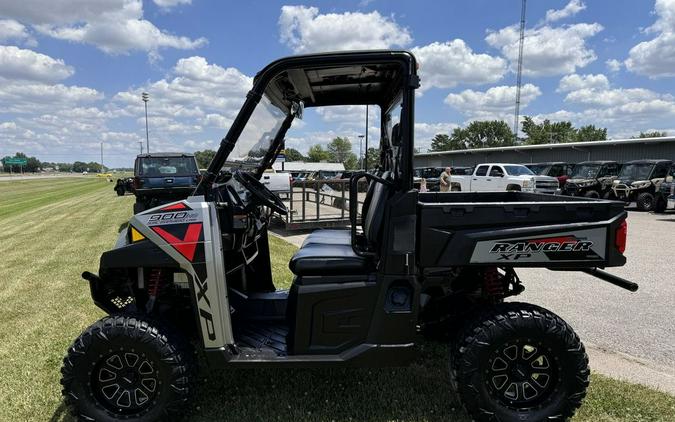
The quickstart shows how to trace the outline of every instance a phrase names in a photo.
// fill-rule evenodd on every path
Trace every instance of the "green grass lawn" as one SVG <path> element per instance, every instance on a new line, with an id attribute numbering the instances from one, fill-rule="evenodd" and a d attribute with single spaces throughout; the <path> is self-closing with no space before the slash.
<path id="1" fill-rule="evenodd" d="M 133 196 L 117 197 L 106 180 L 81 178 L 55 181 L 37 180 L 0 183 L 0 190 L 0 345 L 0 421 L 20 420 L 41 421 L 71 420 L 62 405 L 59 382 L 59 371 L 65 350 L 82 329 L 103 315 L 90 300 L 88 284 L 79 277 L 83 270 L 97 271 L 99 255 L 113 245 L 120 227 L 131 215 Z M 201 371 L 198 395 L 191 406 L 189 420 L 200 421 L 392 421 L 438 421 L 467 420 L 450 393 L 446 372 L 446 349 L 441 343 L 420 344 L 420 357 L 411 367 L 388 369 L 293 370 L 245 370 Z M 586 402 L 575 419 L 579 421 L 646 421 L 675 420 L 675 398 L 643 387 L 616 381 L 594 374 Z M 288 287 L 292 277 L 286 265 L 296 247 L 271 236 L 275 282 L 280 287 Z"/>

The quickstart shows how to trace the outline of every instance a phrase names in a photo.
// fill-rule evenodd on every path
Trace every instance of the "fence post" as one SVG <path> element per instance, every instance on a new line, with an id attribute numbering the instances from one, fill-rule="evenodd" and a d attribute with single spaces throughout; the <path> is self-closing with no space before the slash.
<path id="1" fill-rule="evenodd" d="M 316 219 L 319 220 L 320 210 L 319 191 L 319 182 L 317 179 L 315 182 L 315 189 L 316 209 Z"/>

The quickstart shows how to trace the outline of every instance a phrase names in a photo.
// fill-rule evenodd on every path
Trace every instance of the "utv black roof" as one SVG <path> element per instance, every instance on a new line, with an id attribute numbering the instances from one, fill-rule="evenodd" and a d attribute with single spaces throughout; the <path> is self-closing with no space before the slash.
<path id="1" fill-rule="evenodd" d="M 406 72 L 414 73 L 417 66 L 415 58 L 409 51 L 368 50 L 364 51 L 334 52 L 286 57 L 272 62 L 257 74 L 254 80 L 254 87 L 267 79 L 272 79 L 266 93 L 275 104 L 290 107 L 290 102 L 302 100 L 307 107 L 316 106 L 366 104 L 383 104 L 389 101 L 394 93 L 393 89 L 400 86 L 400 78 Z"/>
<path id="2" fill-rule="evenodd" d="M 624 165 L 629 164 L 651 164 L 668 163 L 672 162 L 672 160 L 662 159 L 642 159 L 640 160 L 635 160 L 629 161 L 624 163 Z"/>
<path id="3" fill-rule="evenodd" d="M 599 165 L 608 164 L 618 164 L 618 162 L 617 161 L 607 160 L 599 160 L 595 161 L 585 161 L 577 163 L 576 165 L 593 164 L 601 164 Z"/>
<path id="4" fill-rule="evenodd" d="M 531 166 L 540 165 L 558 165 L 563 164 L 561 165 L 569 164 L 571 164 L 567 162 L 556 161 L 554 162 L 545 162 L 527 163 L 523 164 L 523 165 L 528 166 L 533 165 Z"/>
<path id="5" fill-rule="evenodd" d="M 137 158 L 152 158 L 173 157 L 194 157 L 194 154 L 190 153 L 176 152 L 157 152 L 153 153 L 146 153 L 137 155 Z"/>

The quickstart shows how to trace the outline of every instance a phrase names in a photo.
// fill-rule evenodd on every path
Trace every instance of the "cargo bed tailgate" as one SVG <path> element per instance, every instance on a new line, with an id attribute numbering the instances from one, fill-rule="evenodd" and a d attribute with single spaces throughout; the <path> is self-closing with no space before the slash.
<path id="1" fill-rule="evenodd" d="M 454 266 L 475 265 L 488 265 L 563 268 L 579 268 L 620 266 L 625 263 L 625 258 L 616 246 L 617 234 L 626 218 L 622 203 L 611 201 L 564 197 L 513 192 L 489 193 L 454 193 L 420 194 L 418 206 L 418 263 L 424 270 L 435 270 Z"/>

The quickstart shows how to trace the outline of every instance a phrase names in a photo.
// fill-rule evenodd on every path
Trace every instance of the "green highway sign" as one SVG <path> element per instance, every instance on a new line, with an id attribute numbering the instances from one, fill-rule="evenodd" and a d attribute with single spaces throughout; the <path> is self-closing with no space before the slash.
<path id="1" fill-rule="evenodd" d="M 27 159 L 25 158 L 11 157 L 13 158 L 5 158 L 4 160 L 4 164 L 7 165 L 11 165 L 26 166 L 27 164 Z"/>

